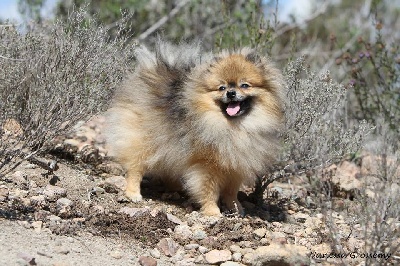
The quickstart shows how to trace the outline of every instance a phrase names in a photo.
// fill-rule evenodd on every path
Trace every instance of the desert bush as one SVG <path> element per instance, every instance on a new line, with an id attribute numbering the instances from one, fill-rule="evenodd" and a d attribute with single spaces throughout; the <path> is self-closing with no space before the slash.
<path id="1" fill-rule="evenodd" d="M 400 69 L 399 40 L 394 39 L 390 42 L 383 37 L 382 30 L 384 26 L 381 22 L 375 22 L 376 32 L 373 34 L 377 37 L 371 41 L 364 37 L 360 36 L 356 44 L 336 59 L 336 63 L 343 66 L 346 71 L 348 84 L 351 89 L 353 99 L 352 104 L 349 108 L 352 116 L 358 119 L 365 119 L 375 124 L 383 116 L 386 122 L 390 125 L 390 129 L 396 132 L 400 137 L 400 132 L 398 126 L 400 123 Z"/>
<path id="2" fill-rule="evenodd" d="M 347 99 L 346 88 L 342 85 L 332 80 L 328 72 L 317 74 L 304 66 L 306 58 L 302 57 L 289 63 L 284 73 L 286 81 L 287 99 L 285 111 L 286 120 L 284 132 L 282 138 L 283 151 L 279 159 L 278 166 L 272 169 L 280 171 L 265 175 L 258 184 L 260 192 L 265 190 L 269 184 L 275 180 L 284 176 L 287 168 L 290 172 L 300 174 L 307 173 L 309 179 L 317 194 L 320 188 L 314 183 L 319 182 L 321 175 L 321 170 L 330 165 L 339 162 L 346 156 L 360 150 L 372 127 L 364 121 L 348 123 L 344 106 L 345 107 Z"/>
<path id="3" fill-rule="evenodd" d="M 400 214 L 400 153 L 397 135 L 392 129 L 390 123 L 383 123 L 376 129 L 379 137 L 366 147 L 368 152 L 375 155 L 375 169 L 370 169 L 368 173 L 363 173 L 363 177 L 366 181 L 364 188 L 360 191 L 359 200 L 359 208 L 357 208 L 353 219 L 364 229 L 364 249 L 366 253 L 383 252 L 388 253 L 394 256 L 399 255 L 400 247 L 400 224 L 399 220 Z M 366 258 L 366 265 L 376 264 L 376 260 L 372 258 Z M 379 265 L 392 265 L 393 261 L 379 260 Z"/>
<path id="4" fill-rule="evenodd" d="M 400 243 L 400 225 L 399 221 L 400 211 L 398 207 L 400 203 L 400 157 L 398 140 L 396 134 L 385 120 L 381 118 L 378 122 L 373 134 L 368 138 L 362 154 L 358 159 L 361 163 L 361 169 L 357 179 L 362 185 L 352 192 L 353 196 L 351 200 L 342 200 L 343 204 L 336 204 L 331 179 L 335 173 L 331 171 L 324 171 L 321 181 L 315 186 L 320 192 L 314 196 L 318 207 L 324 215 L 325 226 L 334 252 L 344 254 L 356 253 L 346 259 L 361 259 L 367 265 L 396 265 L 395 261 L 399 259 Z M 339 214 L 347 221 L 348 233 L 343 233 L 338 226 L 337 219 Z M 347 242 L 350 237 L 357 240 L 358 244 L 354 245 Z M 340 264 L 345 265 L 349 264 L 349 260 L 342 259 Z M 388 257 L 372 257 L 383 253 Z"/>
<path id="5" fill-rule="evenodd" d="M 31 24 L 22 32 L 12 25 L 0 25 L 0 169 L 13 158 L 43 152 L 49 149 L 51 141 L 54 137 L 69 130 L 79 120 L 85 119 L 105 109 L 114 88 L 124 75 L 129 67 L 128 61 L 133 49 L 124 46 L 124 38 L 108 39 L 104 28 L 98 25 L 95 20 L 87 20 L 85 10 L 78 10 L 71 13 L 66 22 L 56 22 L 48 24 Z"/>
<path id="6" fill-rule="evenodd" d="M 365 137 L 369 131 L 368 126 L 364 120 L 357 124 L 351 125 L 347 119 L 344 107 L 346 103 L 346 90 L 344 86 L 332 80 L 328 72 L 317 74 L 304 66 L 304 58 L 301 58 L 289 64 L 285 74 L 286 78 L 288 95 L 288 100 L 286 108 L 286 132 L 284 137 L 285 143 L 285 149 L 283 157 L 287 161 L 304 162 L 304 166 L 313 167 L 330 164 L 339 161 L 346 155 L 359 149 L 363 143 Z"/>

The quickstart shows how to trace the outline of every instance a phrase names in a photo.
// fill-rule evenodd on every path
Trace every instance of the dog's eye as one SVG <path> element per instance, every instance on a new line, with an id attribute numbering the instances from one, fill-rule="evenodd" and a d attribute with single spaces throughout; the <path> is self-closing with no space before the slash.
<path id="1" fill-rule="evenodd" d="M 240 88 L 246 89 L 250 87 L 250 85 L 246 83 L 244 83 L 240 85 Z"/>
<path id="2" fill-rule="evenodd" d="M 221 91 L 225 90 L 226 88 L 226 86 L 222 85 L 221 86 L 220 85 L 218 89 Z"/>

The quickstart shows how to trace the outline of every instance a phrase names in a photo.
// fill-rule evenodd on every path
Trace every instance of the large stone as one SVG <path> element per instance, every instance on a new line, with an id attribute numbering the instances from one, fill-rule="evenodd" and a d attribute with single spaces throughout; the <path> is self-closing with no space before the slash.
<path id="1" fill-rule="evenodd" d="M 363 187 L 363 182 L 360 180 L 361 174 L 360 166 L 359 168 L 355 163 L 344 161 L 337 167 L 336 172 L 332 177 L 332 182 L 334 186 L 336 193 L 335 191 L 336 196 L 347 198 L 352 196 Z"/>

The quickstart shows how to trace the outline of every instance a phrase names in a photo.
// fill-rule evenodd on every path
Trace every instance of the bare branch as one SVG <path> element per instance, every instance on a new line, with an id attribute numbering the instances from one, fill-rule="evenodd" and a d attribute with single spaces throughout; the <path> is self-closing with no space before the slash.
<path id="1" fill-rule="evenodd" d="M 190 1 L 188 0 L 182 0 L 182 1 L 178 3 L 176 7 L 171 10 L 171 12 L 163 17 L 153 25 L 144 32 L 143 33 L 139 35 L 138 40 L 141 41 L 145 39 L 154 32 L 162 26 L 177 14 L 180 10 L 182 8 Z"/>

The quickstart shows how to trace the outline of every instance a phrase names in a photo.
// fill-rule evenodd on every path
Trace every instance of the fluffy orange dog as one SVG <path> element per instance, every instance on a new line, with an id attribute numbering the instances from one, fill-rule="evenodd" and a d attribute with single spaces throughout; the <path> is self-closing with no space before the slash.
<path id="1" fill-rule="evenodd" d="M 126 195 L 134 202 L 141 201 L 140 184 L 144 174 L 156 176 L 170 183 L 179 182 L 200 205 L 204 215 L 221 216 L 218 202 L 220 198 L 227 208 L 244 213 L 237 197 L 238 190 L 245 181 L 252 181 L 258 175 L 264 174 L 276 155 L 279 145 L 277 137 L 283 121 L 284 84 L 280 71 L 273 66 L 268 59 L 247 48 L 234 52 L 225 51 L 220 54 L 201 53 L 199 45 L 183 44 L 176 46 L 159 41 L 153 53 L 144 47 L 138 48 L 136 53 L 137 59 L 136 69 L 116 92 L 113 103 L 108 115 L 108 129 L 107 138 L 112 154 L 127 169 L 127 184 Z"/>

